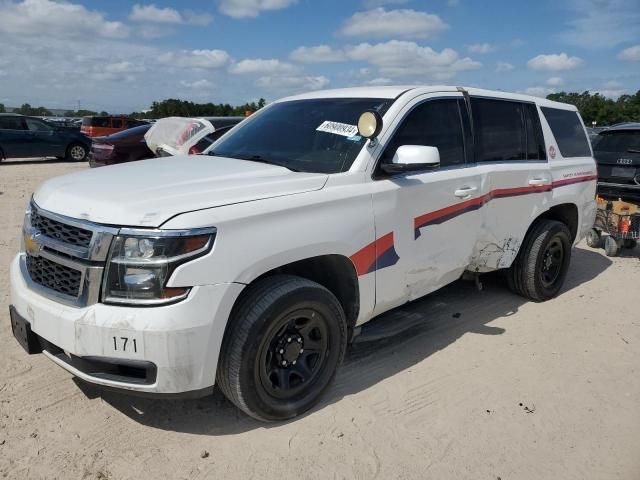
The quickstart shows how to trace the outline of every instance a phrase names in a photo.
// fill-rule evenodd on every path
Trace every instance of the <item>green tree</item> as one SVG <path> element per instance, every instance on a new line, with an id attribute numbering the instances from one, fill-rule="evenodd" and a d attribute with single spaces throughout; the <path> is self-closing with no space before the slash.
<path id="1" fill-rule="evenodd" d="M 1 103 L 0 104 L 0 113 L 5 113 L 5 105 Z"/>
<path id="2" fill-rule="evenodd" d="M 598 93 L 591 94 L 588 90 L 581 93 L 573 92 L 561 92 L 548 95 L 548 99 L 574 105 L 577 107 L 585 123 L 589 126 L 595 121 L 599 125 L 604 126 L 622 122 L 636 122 L 640 121 L 640 90 L 632 95 L 622 95 L 616 100 L 607 98 Z"/>

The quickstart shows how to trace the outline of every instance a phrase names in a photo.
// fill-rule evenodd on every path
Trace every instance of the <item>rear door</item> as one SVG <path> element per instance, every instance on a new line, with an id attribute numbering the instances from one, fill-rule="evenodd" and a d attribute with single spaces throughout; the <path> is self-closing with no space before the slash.
<path id="1" fill-rule="evenodd" d="M 386 145 L 379 162 L 389 162 L 400 145 L 434 146 L 439 149 L 441 163 L 438 169 L 391 175 L 384 175 L 378 167 L 375 174 L 373 201 L 376 233 L 375 260 L 369 268 L 376 271 L 376 314 L 435 290 L 459 277 L 469 263 L 481 224 L 479 207 L 482 195 L 482 177 L 475 165 L 469 163 L 470 145 L 465 139 L 470 137 L 468 115 L 462 94 L 448 93 L 423 95 L 408 103 L 399 116 L 401 120 Z"/>
<path id="2" fill-rule="evenodd" d="M 5 157 L 12 158 L 28 157 L 30 148 L 31 140 L 30 135 L 26 128 L 23 117 L 19 116 L 4 116 L 0 115 L 0 147 L 4 153 Z"/>
<path id="3" fill-rule="evenodd" d="M 546 157 L 544 140 L 537 108 L 534 103 L 474 96 L 470 98 L 475 138 L 475 162 L 485 175 L 484 196 L 482 214 L 484 224 L 471 267 L 475 271 L 489 271 L 510 266 L 517 253 L 529 226 L 534 218 L 547 209 L 551 198 L 552 177 Z"/>

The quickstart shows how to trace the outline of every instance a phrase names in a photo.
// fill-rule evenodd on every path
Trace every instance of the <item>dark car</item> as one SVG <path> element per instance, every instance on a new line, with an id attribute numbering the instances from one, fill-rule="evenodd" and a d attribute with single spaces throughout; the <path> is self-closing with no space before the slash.
<path id="1" fill-rule="evenodd" d="M 89 155 L 89 163 L 91 167 L 95 167 L 121 163 L 151 158 L 155 156 L 153 152 L 148 148 L 144 138 L 145 133 L 152 127 L 149 123 L 144 125 L 135 127 L 107 136 L 94 138 L 91 147 L 91 151 Z"/>
<path id="2" fill-rule="evenodd" d="M 598 165 L 598 194 L 605 199 L 620 199 L 633 202 L 640 202 L 640 123 L 627 123 L 612 127 L 600 133 L 594 144 L 594 156 Z"/>
<path id="3" fill-rule="evenodd" d="M 90 139 L 76 129 L 61 126 L 57 126 L 37 118 L 13 114 L 0 114 L 0 160 L 10 158 L 45 157 L 55 157 L 72 161 L 82 161 L 86 159 L 89 151 Z"/>

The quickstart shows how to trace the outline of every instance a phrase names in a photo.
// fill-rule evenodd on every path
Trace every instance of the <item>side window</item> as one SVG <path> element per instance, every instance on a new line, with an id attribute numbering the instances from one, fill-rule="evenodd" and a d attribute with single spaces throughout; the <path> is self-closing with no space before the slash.
<path id="1" fill-rule="evenodd" d="M 540 107 L 550 127 L 563 157 L 587 157 L 591 156 L 588 139 L 577 112 L 569 110 L 565 110 L 547 107 Z"/>
<path id="2" fill-rule="evenodd" d="M 27 129 L 31 131 L 47 131 L 52 130 L 52 127 L 41 121 L 29 118 L 25 118 L 26 126 L 27 124 Z"/>
<path id="3" fill-rule="evenodd" d="M 25 130 L 23 122 L 22 117 L 14 116 L 0 116 L 0 129 L 15 130 Z"/>
<path id="4" fill-rule="evenodd" d="M 419 105 L 411 111 L 397 130 L 383 153 L 382 162 L 390 162 L 398 148 L 403 145 L 417 145 L 438 147 L 440 156 L 441 166 L 447 166 L 465 163 L 465 153 L 458 99 L 444 99 L 428 101 Z"/>
<path id="5" fill-rule="evenodd" d="M 541 126 L 537 109 L 534 104 L 525 104 L 526 143 L 527 160 L 546 160 L 546 150 Z"/>
<path id="6" fill-rule="evenodd" d="M 111 124 L 112 128 L 122 128 L 123 121 L 121 120 L 123 119 L 114 119 L 116 118 L 112 119 Z"/>
<path id="7" fill-rule="evenodd" d="M 471 98 L 472 112 L 475 130 L 476 162 L 490 161 L 527 160 L 526 135 L 524 125 L 524 104 L 516 102 L 477 98 Z"/>

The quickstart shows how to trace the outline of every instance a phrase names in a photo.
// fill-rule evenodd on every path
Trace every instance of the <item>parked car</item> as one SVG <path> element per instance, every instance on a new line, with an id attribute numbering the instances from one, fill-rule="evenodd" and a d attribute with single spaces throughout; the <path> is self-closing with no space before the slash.
<path id="1" fill-rule="evenodd" d="M 226 126 L 218 128 L 213 132 L 207 135 L 195 145 L 190 148 L 188 152 L 190 154 L 199 154 L 204 152 L 208 148 L 216 141 L 233 128 L 233 126 Z"/>
<path id="2" fill-rule="evenodd" d="M 82 119 L 81 131 L 86 135 L 90 137 L 97 137 L 110 135 L 127 129 L 146 124 L 146 122 L 127 117 L 115 116 L 87 116 Z"/>
<path id="3" fill-rule="evenodd" d="M 291 418 L 311 408 L 330 385 L 347 347 L 361 325 L 384 312 L 429 293 L 461 277 L 504 269 L 512 290 L 536 303 L 558 296 L 567 274 L 573 246 L 592 228 L 595 214 L 596 167 L 581 118 L 574 106 L 528 96 L 472 88 L 442 87 L 367 87 L 308 93 L 274 102 L 247 119 L 199 155 L 168 157 L 79 172 L 49 180 L 37 189 L 25 215 L 23 248 L 11 263 L 11 321 L 15 337 L 30 354 L 40 352 L 81 379 L 108 388 L 145 394 L 195 396 L 211 393 L 214 383 L 236 406 L 257 419 L 271 421 Z"/>
<path id="4" fill-rule="evenodd" d="M 211 143 L 205 139 L 214 133 L 217 129 L 231 127 L 242 121 L 246 117 L 216 117 L 200 118 L 178 117 L 167 117 L 158 120 L 145 135 L 145 139 L 149 148 L 159 156 L 173 156 L 183 154 L 194 154 L 199 153 Z M 212 138 L 218 138 L 217 134 Z"/>
<path id="5" fill-rule="evenodd" d="M 145 133 L 151 128 L 151 125 L 142 125 L 137 127 L 132 128 L 104 137 L 97 137 L 93 139 L 89 156 L 89 166 L 94 167 L 123 163 L 155 157 L 153 152 L 149 149 L 144 138 Z"/>
<path id="6" fill-rule="evenodd" d="M 602 198 L 614 200 L 620 199 L 632 202 L 640 202 L 640 123 L 626 123 L 607 129 L 599 134 L 599 139 L 594 142 L 594 154 L 598 167 L 599 180 L 597 189 L 598 193 Z"/>
<path id="7" fill-rule="evenodd" d="M 66 158 L 71 161 L 82 161 L 86 159 L 91 141 L 83 134 L 75 129 L 62 126 L 57 126 L 37 118 L 8 113 L 0 113 L 0 160 L 8 158 L 48 157 Z"/>

